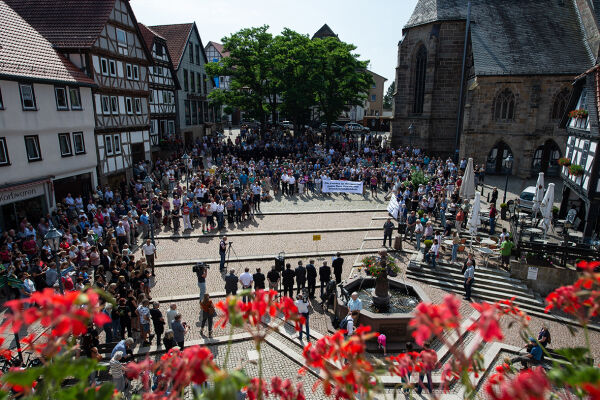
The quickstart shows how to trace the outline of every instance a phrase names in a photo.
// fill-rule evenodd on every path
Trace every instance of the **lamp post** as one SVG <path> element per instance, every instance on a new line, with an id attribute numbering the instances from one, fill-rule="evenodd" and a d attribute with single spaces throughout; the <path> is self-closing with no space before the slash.
<path id="1" fill-rule="evenodd" d="M 183 157 L 182 155 L 182 160 L 184 161 L 186 169 L 186 191 L 189 191 L 189 175 L 188 160 L 190 159 L 189 155 L 186 154 L 188 153 L 184 153 Z M 187 196 L 187 193 L 186 194 Z"/>
<path id="2" fill-rule="evenodd" d="M 64 294 L 64 290 L 62 280 L 61 272 L 61 268 L 58 254 L 60 247 L 60 240 L 64 234 L 58 230 L 53 226 L 47 233 L 44 237 L 47 241 L 53 252 L 57 269 L 58 278 L 59 286 L 59 290 L 61 294 Z"/>
<path id="3" fill-rule="evenodd" d="M 411 123 L 408 128 L 409 134 L 409 143 L 412 151 L 413 144 L 412 143 L 415 131 L 416 131 L 416 128 L 413 123 Z"/>
<path id="4" fill-rule="evenodd" d="M 154 234 L 154 222 L 153 224 L 154 217 L 152 207 L 152 198 L 153 184 L 154 182 L 152 178 L 148 175 L 147 175 L 143 182 L 148 193 L 148 198 L 149 218 L 151 234 L 151 240 L 153 245 L 155 245 Z"/>
<path id="5" fill-rule="evenodd" d="M 503 165 L 506 171 L 506 179 L 504 193 L 503 199 L 503 203 L 506 203 L 507 192 L 508 188 L 509 177 L 512 170 L 513 163 L 513 159 L 512 155 L 509 154 L 503 161 Z"/>

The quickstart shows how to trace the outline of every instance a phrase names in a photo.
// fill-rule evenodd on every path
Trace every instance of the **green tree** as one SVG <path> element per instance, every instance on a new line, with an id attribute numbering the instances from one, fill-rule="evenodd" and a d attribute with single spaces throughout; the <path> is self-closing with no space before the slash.
<path id="1" fill-rule="evenodd" d="M 269 112 L 274 116 L 277 107 L 278 85 L 273 75 L 273 61 L 274 55 L 273 36 L 267 32 L 269 26 L 265 25 L 261 27 L 245 28 L 229 36 L 222 38 L 224 49 L 230 53 L 228 57 L 222 59 L 220 63 L 209 63 L 206 68 L 208 76 L 230 76 L 230 90 L 214 89 L 208 97 L 215 103 L 225 104 L 242 109 L 258 120 L 266 122 Z"/>
<path id="2" fill-rule="evenodd" d="M 359 61 L 359 55 L 352 53 L 357 48 L 353 45 L 345 43 L 336 38 L 328 37 L 326 39 L 313 39 L 313 56 L 319 73 L 315 78 L 315 99 L 323 121 L 327 126 L 327 132 L 330 132 L 331 124 L 335 122 L 343 111 L 349 110 L 351 106 L 363 104 L 368 89 L 372 83 L 372 76 L 367 70 L 368 61 Z"/>
<path id="3" fill-rule="evenodd" d="M 389 85 L 383 100 L 383 108 L 386 109 L 391 109 L 392 107 L 393 101 L 393 97 L 395 90 L 395 81 L 394 81 Z"/>

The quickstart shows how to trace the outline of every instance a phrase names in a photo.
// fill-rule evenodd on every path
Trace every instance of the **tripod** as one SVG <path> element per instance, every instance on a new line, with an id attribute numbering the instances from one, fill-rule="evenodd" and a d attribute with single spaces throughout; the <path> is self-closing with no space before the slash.
<path id="1" fill-rule="evenodd" d="M 232 242 L 228 242 L 228 247 L 226 253 L 226 260 L 224 270 L 226 274 L 227 272 L 229 267 L 231 252 L 233 252 L 234 256 L 238 261 L 239 264 L 239 258 L 236 252 L 233 248 L 232 245 L 233 244 Z"/>

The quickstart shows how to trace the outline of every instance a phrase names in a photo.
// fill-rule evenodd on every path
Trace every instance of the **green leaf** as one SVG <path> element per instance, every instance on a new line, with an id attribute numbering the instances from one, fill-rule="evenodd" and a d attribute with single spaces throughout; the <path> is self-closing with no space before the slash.
<path id="1" fill-rule="evenodd" d="M 589 349 L 582 347 L 577 347 L 573 348 L 564 348 L 554 349 L 554 352 L 563 357 L 572 363 L 585 362 L 586 360 L 586 355 L 589 351 Z"/>

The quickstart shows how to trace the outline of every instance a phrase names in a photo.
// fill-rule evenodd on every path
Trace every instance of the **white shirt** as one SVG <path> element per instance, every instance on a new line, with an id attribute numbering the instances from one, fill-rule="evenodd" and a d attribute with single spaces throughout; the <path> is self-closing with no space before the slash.
<path id="1" fill-rule="evenodd" d="M 150 244 L 145 244 L 142 246 L 142 250 L 145 256 L 146 255 L 152 255 L 155 253 L 156 249 L 153 243 Z"/>
<path id="2" fill-rule="evenodd" d="M 309 313 L 308 306 L 309 303 L 303 300 L 296 300 L 295 303 L 298 309 L 298 313 L 301 314 L 307 314 Z"/>
<path id="3" fill-rule="evenodd" d="M 248 272 L 245 272 L 240 275 L 239 280 L 244 287 L 250 287 L 253 281 L 253 279 L 252 275 Z"/>
<path id="4" fill-rule="evenodd" d="M 351 316 L 350 315 L 345 318 L 348 320 L 347 325 L 347 330 L 346 328 L 347 334 L 348 336 L 353 334 L 354 327 L 353 326 L 353 322 L 354 322 Z"/>
<path id="5" fill-rule="evenodd" d="M 167 317 L 167 321 L 169 329 L 172 329 L 172 322 L 177 314 L 177 310 L 173 310 L 171 309 L 166 313 Z"/>

